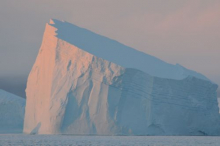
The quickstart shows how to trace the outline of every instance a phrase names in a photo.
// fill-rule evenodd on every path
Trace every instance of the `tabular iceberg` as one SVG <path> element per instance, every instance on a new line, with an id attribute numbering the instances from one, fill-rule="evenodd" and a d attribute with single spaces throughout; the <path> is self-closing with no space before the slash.
<path id="1" fill-rule="evenodd" d="M 25 99 L 22 98 L 13 94 L 12 94 L 0 89 L 0 134 L 11 133 L 22 133 L 23 129 L 24 115 L 25 103 Z"/>
<path id="2" fill-rule="evenodd" d="M 138 51 L 110 39 L 69 23 L 53 19 L 46 26 L 42 44 L 36 61 L 28 78 L 26 93 L 27 99 L 24 127 L 24 133 L 53 134 L 57 134 L 61 133 L 66 134 L 97 135 L 220 135 L 220 122 L 217 99 L 217 86 L 204 76 L 196 72 L 187 69 L 179 65 L 172 65 L 154 57 Z"/>

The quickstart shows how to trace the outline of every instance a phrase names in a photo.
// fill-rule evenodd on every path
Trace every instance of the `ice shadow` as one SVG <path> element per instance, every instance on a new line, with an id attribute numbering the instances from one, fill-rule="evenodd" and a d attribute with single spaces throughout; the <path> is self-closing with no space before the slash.
<path id="1" fill-rule="evenodd" d="M 32 130 L 30 134 L 38 134 L 38 132 L 41 126 L 41 122 L 39 122 L 36 127 Z"/>

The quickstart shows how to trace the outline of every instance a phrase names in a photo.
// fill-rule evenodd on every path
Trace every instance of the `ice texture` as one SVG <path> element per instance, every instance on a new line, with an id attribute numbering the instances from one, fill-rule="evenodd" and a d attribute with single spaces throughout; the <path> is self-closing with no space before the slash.
<path id="1" fill-rule="evenodd" d="M 38 56 L 28 78 L 26 93 L 27 99 L 24 127 L 24 133 L 49 134 L 60 134 L 101 135 L 220 135 L 220 126 L 219 110 L 217 100 L 217 85 L 213 83 L 203 75 L 187 69 L 179 65 L 172 65 L 164 62 L 154 57 L 138 51 L 107 38 L 96 34 L 66 22 L 56 20 L 52 20 L 46 27 L 43 40 Z"/>
<path id="2" fill-rule="evenodd" d="M 0 89 L 0 134 L 3 133 L 22 133 L 23 131 L 24 113 L 25 103 L 25 99 L 22 98 L 13 94 L 12 94 Z"/>

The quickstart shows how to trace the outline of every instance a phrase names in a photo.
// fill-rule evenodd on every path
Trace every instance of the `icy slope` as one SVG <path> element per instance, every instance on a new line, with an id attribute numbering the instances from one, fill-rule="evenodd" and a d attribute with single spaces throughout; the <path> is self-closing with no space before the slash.
<path id="1" fill-rule="evenodd" d="M 116 135 L 216 135 L 220 133 L 219 123 L 220 123 L 216 93 L 217 86 L 209 81 L 203 76 L 179 66 L 174 66 L 166 63 L 153 57 L 134 50 L 118 43 L 67 23 L 55 20 L 48 24 L 47 23 L 41 48 L 35 63 L 29 76 L 26 90 L 27 100 L 24 127 L 24 133 L 52 134 L 56 133 L 75 134 Z M 123 59 L 123 57 L 131 55 L 130 51 L 135 55 L 131 58 Z M 114 54 L 108 51 L 110 44 Z M 128 49 L 128 53 L 119 50 Z M 120 59 L 117 55 L 119 54 L 123 55 Z M 108 57 L 105 52 L 110 53 Z M 101 51 L 103 45 L 104 52 Z M 96 40 L 97 38 L 101 41 Z"/>
<path id="2" fill-rule="evenodd" d="M 24 99 L 13 94 L 7 92 L 0 89 L 0 133 L 22 133 L 23 129 L 24 115 L 25 99 Z"/>

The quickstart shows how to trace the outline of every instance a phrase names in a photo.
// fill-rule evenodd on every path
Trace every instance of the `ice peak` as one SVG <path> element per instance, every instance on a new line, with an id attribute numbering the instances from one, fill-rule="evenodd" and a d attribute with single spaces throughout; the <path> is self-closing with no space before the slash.
<path id="1" fill-rule="evenodd" d="M 53 19 L 50 19 L 49 24 L 55 24 L 55 23 Z"/>
<path id="2" fill-rule="evenodd" d="M 60 23 L 65 23 L 65 21 L 64 20 L 60 20 L 52 18 L 49 20 L 49 24 L 54 25 Z"/>

